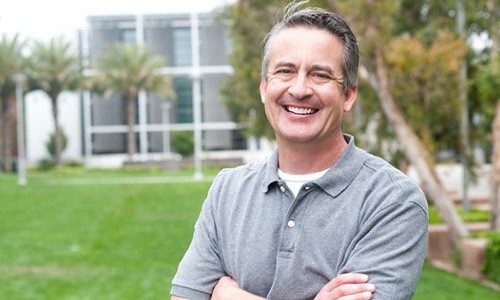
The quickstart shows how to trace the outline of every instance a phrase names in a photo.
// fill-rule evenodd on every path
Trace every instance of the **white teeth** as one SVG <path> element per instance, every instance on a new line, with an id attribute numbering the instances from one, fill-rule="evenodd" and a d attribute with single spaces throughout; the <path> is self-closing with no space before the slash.
<path id="1" fill-rule="evenodd" d="M 310 108 L 302 108 L 290 106 L 287 106 L 287 109 L 288 111 L 296 114 L 305 115 L 314 113 L 314 110 Z"/>

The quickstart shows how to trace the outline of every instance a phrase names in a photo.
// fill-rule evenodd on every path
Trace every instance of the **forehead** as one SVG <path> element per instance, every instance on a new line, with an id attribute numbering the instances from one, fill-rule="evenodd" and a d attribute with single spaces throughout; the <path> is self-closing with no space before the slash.
<path id="1" fill-rule="evenodd" d="M 285 61 L 291 63 L 316 63 L 327 64 L 334 68 L 340 67 L 343 49 L 343 42 L 336 36 L 325 30 L 303 26 L 287 28 L 276 34 L 270 45 L 270 67 Z"/>

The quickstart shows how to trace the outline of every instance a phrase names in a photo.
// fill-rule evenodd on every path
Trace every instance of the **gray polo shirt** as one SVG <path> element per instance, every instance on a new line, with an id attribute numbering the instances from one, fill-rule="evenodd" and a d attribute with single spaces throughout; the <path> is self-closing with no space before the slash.
<path id="1" fill-rule="evenodd" d="M 241 288 L 254 294 L 270 299 L 312 299 L 326 283 L 341 273 L 360 272 L 370 275 L 370 280 L 377 288 L 373 299 L 410 299 L 416 288 L 426 251 L 428 216 L 425 196 L 415 183 L 383 160 L 367 153 L 355 146 L 353 137 L 345 135 L 349 145 L 337 162 L 324 176 L 303 186 L 296 198 L 277 174 L 277 151 L 267 160 L 221 171 L 212 184 L 195 227 L 194 236 L 173 280 L 171 294 L 191 299 L 209 299 L 212 290 L 220 277 L 227 275 L 235 278 Z"/>

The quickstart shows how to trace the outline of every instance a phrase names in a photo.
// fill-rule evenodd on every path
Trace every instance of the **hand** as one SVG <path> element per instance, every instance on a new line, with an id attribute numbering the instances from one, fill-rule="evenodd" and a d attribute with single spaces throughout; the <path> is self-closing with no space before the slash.
<path id="1" fill-rule="evenodd" d="M 373 292 L 375 291 L 375 286 L 367 282 L 369 278 L 366 274 L 352 273 L 348 273 L 346 274 L 342 274 L 336 277 L 325 285 L 316 296 L 314 300 L 365 300 L 372 299 Z"/>

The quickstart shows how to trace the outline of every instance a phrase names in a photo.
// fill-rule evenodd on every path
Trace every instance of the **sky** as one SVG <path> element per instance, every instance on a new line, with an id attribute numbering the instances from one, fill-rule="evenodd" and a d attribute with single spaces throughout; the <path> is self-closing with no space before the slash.
<path id="1" fill-rule="evenodd" d="M 17 32 L 24 38 L 28 37 L 39 40 L 47 40 L 53 37 L 63 35 L 72 40 L 76 39 L 78 29 L 84 29 L 88 27 L 86 19 L 89 16 L 127 14 L 149 14 L 204 12 L 208 12 L 222 5 L 235 2 L 232 0 L 14 0 L 10 1 L 6 0 L 0 9 L 0 33 L 5 33 L 11 37 Z"/>

